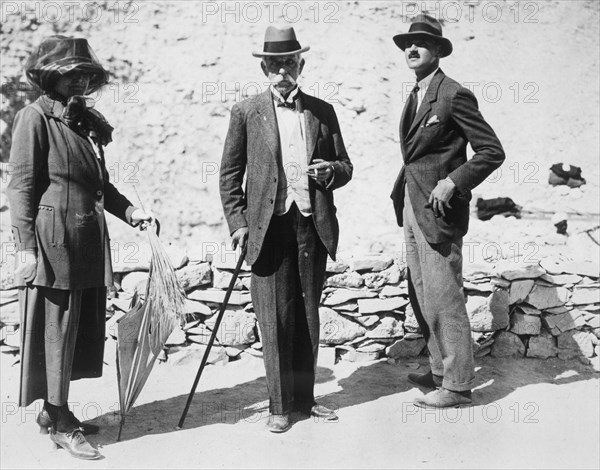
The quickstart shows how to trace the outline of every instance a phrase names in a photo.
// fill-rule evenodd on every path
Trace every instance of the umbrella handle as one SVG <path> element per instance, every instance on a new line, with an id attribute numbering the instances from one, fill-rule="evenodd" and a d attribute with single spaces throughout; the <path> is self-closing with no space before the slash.
<path id="1" fill-rule="evenodd" d="M 210 351 L 214 342 L 222 319 L 234 287 L 238 276 L 241 270 L 242 264 L 246 255 L 246 246 L 244 246 L 242 250 L 223 301 L 208 344 L 204 354 L 185 406 L 176 429 L 180 429 L 182 428 L 202 373 L 206 365 Z"/>

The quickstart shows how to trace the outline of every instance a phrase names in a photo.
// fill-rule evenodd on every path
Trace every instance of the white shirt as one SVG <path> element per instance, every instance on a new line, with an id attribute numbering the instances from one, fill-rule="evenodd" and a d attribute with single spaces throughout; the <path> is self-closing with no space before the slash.
<path id="1" fill-rule="evenodd" d="M 430 74 L 421 80 L 417 82 L 418 87 L 419 85 L 419 90 L 417 94 L 418 98 L 417 109 L 418 110 L 423 100 L 427 90 L 435 74 L 439 70 L 439 66 Z"/>

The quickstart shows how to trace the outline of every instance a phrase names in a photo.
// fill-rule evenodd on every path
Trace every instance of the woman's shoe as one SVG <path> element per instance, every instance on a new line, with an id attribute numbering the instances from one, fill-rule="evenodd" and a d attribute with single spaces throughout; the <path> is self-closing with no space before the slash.
<path id="1" fill-rule="evenodd" d="M 77 428 L 72 431 L 64 433 L 58 432 L 52 429 L 50 431 L 49 438 L 56 444 L 57 448 L 61 447 L 68 451 L 73 457 L 83 459 L 91 460 L 100 458 L 101 456 L 100 452 L 90 445 L 79 428 Z"/>
<path id="2" fill-rule="evenodd" d="M 36 419 L 36 423 L 39 425 L 41 434 L 48 434 L 52 424 L 50 417 L 46 409 L 42 408 Z M 84 435 L 98 434 L 99 430 L 99 426 L 87 423 L 82 423 L 69 411 L 72 420 L 74 425 L 80 429 Z"/>

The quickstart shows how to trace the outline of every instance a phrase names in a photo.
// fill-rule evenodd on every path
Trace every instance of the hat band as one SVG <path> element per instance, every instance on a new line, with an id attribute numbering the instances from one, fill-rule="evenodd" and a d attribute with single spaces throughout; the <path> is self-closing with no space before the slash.
<path id="1" fill-rule="evenodd" d="M 425 32 L 438 36 L 442 37 L 442 33 L 436 28 L 426 23 L 413 23 L 409 29 L 409 33 L 418 32 Z"/>
<path id="2" fill-rule="evenodd" d="M 290 40 L 286 41 L 273 41 L 264 43 L 264 53 L 281 53 L 292 52 L 297 51 L 301 49 L 299 42 L 295 40 Z"/>

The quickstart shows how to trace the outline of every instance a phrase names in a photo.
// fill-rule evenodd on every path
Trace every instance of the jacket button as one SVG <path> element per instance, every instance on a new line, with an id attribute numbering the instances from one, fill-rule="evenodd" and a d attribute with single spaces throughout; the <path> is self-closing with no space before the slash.
<path id="1" fill-rule="evenodd" d="M 306 259 L 309 255 L 310 254 L 306 251 L 304 251 L 304 256 Z"/>
<path id="2" fill-rule="evenodd" d="M 274 202 L 274 200 L 272 199 L 270 199 L 270 203 L 273 204 Z"/>
<path id="3" fill-rule="evenodd" d="M 97 190 L 96 193 L 96 195 L 100 197 L 101 195 L 102 197 L 103 192 L 101 190 Z"/>

